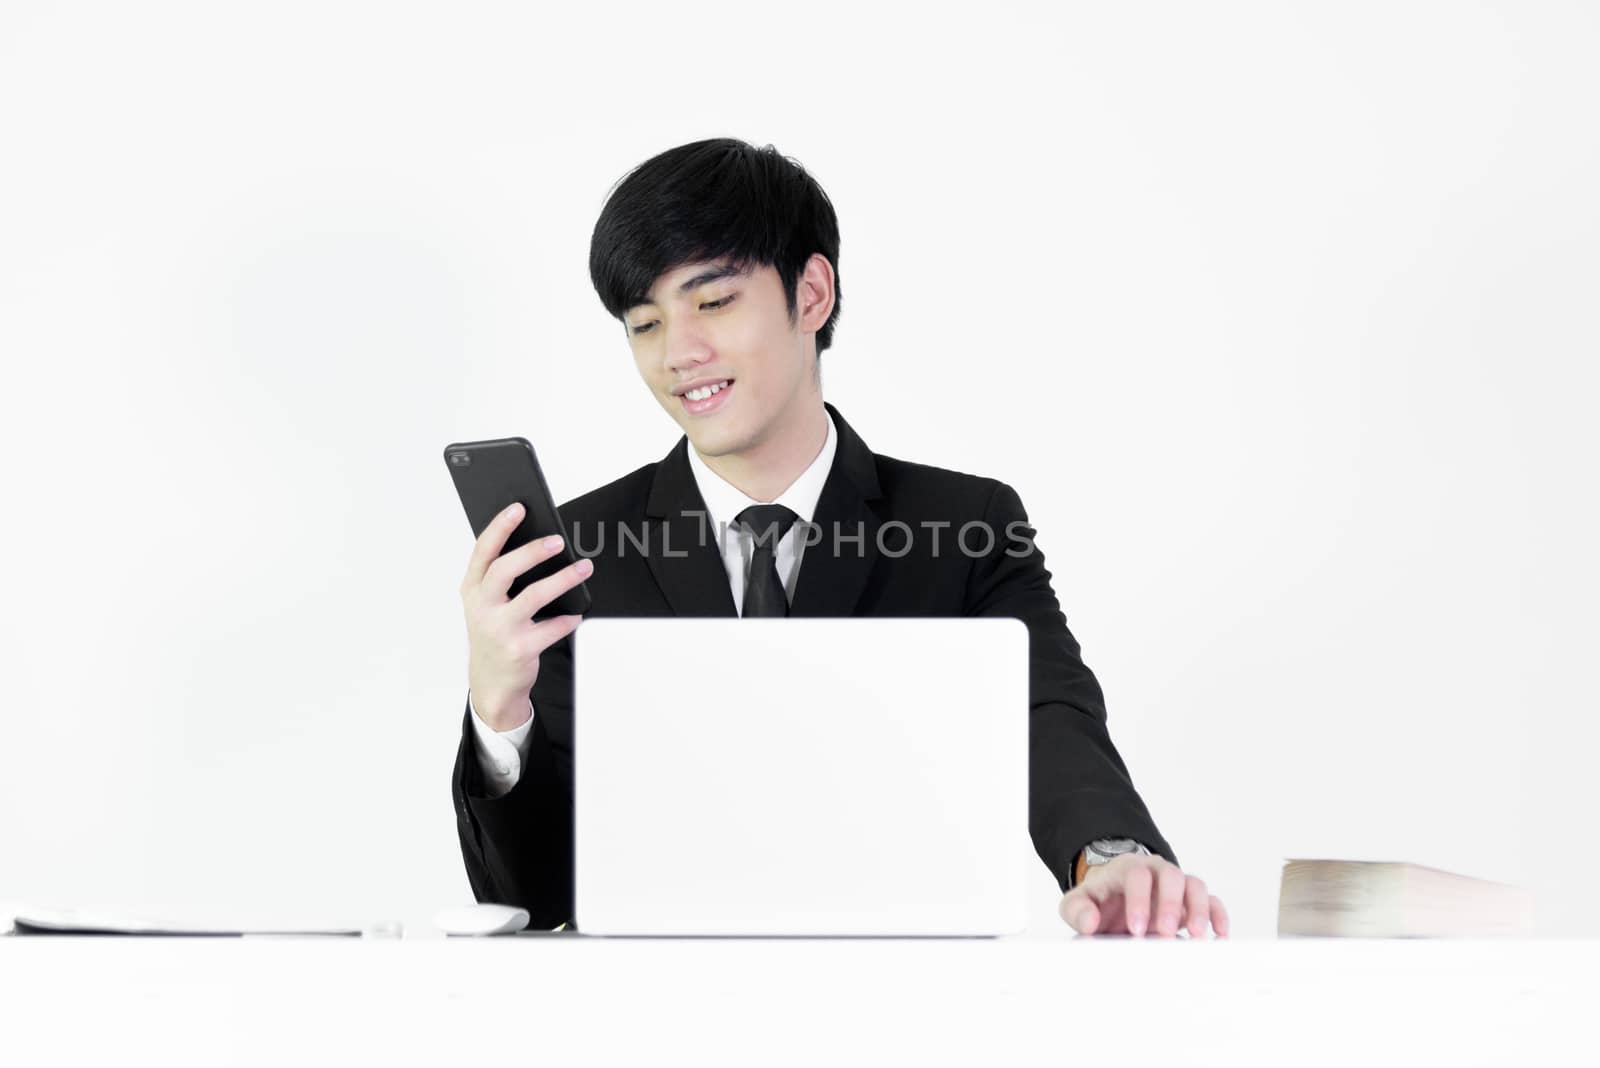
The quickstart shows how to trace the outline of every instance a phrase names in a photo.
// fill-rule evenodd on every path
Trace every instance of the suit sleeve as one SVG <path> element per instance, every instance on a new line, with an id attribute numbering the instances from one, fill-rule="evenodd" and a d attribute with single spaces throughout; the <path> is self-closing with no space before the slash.
<path id="1" fill-rule="evenodd" d="M 576 931 L 573 919 L 573 855 L 572 642 L 570 634 L 542 653 L 538 677 L 530 696 L 536 711 L 520 776 L 507 793 L 492 797 L 476 754 L 469 699 L 466 705 L 452 779 L 452 792 L 464 864 L 476 900 L 524 907 L 530 914 L 529 927 L 550 930 L 564 924 Z"/>
<path id="2" fill-rule="evenodd" d="M 1020 498 L 1010 486 L 998 482 L 985 508 L 985 521 L 994 533 L 993 550 L 974 561 L 966 592 L 967 615 L 1019 618 L 1029 631 L 1030 696 L 1029 831 L 1036 850 L 1064 892 L 1069 888 L 1075 856 L 1089 841 L 1103 837 L 1133 837 L 1176 866 L 1177 856 L 1158 830 L 1109 736 L 1104 698 L 1099 683 L 1080 657 L 1080 646 L 1068 628 Z"/>

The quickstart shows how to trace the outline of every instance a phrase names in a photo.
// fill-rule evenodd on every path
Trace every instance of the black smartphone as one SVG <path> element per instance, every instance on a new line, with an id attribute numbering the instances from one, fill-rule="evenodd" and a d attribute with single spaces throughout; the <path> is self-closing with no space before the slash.
<path id="1" fill-rule="evenodd" d="M 507 539 L 501 555 L 549 534 L 567 535 L 531 444 L 522 437 L 449 444 L 444 451 L 444 458 L 475 537 L 480 536 L 489 523 L 511 503 L 520 502 L 525 510 L 522 521 Z M 578 559 L 568 538 L 560 552 L 517 577 L 508 589 L 508 598 L 514 598 L 528 585 L 558 572 Z M 588 612 L 592 602 L 585 583 L 580 583 L 535 613 L 534 620 Z"/>

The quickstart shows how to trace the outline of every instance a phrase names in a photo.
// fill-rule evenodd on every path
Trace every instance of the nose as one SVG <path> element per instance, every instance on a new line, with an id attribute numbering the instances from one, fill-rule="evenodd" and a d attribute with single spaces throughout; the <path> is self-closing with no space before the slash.
<path id="1" fill-rule="evenodd" d="M 680 325 L 670 325 L 664 324 L 660 327 L 664 332 L 663 366 L 668 373 L 676 377 L 710 361 L 716 355 L 707 338 L 691 322 Z"/>

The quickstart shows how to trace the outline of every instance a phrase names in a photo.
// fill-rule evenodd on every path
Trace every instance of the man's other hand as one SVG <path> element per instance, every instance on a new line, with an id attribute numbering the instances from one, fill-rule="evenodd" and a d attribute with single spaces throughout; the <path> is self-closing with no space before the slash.
<path id="1" fill-rule="evenodd" d="M 1084 880 L 1063 896 L 1058 909 L 1062 917 L 1079 935 L 1116 934 L 1175 936 L 1180 929 L 1187 929 L 1191 937 L 1203 937 L 1209 924 L 1218 937 L 1227 937 L 1230 923 L 1222 900 L 1208 893 L 1205 882 L 1159 856 L 1128 853 L 1116 857 L 1108 863 L 1089 867 Z"/>

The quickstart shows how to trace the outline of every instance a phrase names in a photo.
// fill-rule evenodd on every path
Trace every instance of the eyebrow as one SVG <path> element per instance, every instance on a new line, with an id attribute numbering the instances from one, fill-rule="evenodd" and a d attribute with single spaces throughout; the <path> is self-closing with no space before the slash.
<path id="1" fill-rule="evenodd" d="M 745 275 L 746 271 L 733 264 L 722 264 L 702 272 L 687 280 L 678 287 L 679 294 L 685 294 L 703 284 L 727 277 Z M 637 298 L 625 309 L 625 313 L 647 304 L 653 303 L 646 294 Z"/>

